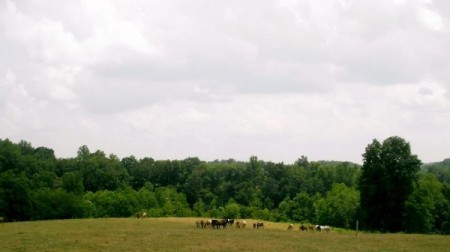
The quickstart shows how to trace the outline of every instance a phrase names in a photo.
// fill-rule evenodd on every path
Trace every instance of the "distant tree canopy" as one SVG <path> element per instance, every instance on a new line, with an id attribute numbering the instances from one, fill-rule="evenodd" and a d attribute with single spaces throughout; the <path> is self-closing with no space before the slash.
<path id="1" fill-rule="evenodd" d="M 449 184 L 450 182 L 450 168 L 449 170 L 450 164 L 450 158 L 449 158 L 447 159 L 446 159 L 441 162 L 437 162 L 423 165 L 422 169 L 427 172 L 435 174 L 436 178 L 442 183 L 445 183 Z"/>
<path id="2" fill-rule="evenodd" d="M 266 220 L 324 224 L 351 229 L 358 218 L 371 215 L 370 206 L 378 207 L 384 214 L 377 217 L 382 224 L 368 222 L 367 229 L 388 230 L 402 230 L 412 232 L 444 232 L 448 231 L 450 186 L 438 178 L 445 168 L 434 174 L 428 171 L 429 176 L 417 177 L 417 166 L 421 162 L 409 153 L 409 145 L 400 138 L 392 138 L 380 144 L 376 140 L 366 149 L 364 166 L 346 162 L 327 161 L 311 162 L 303 155 L 293 164 L 265 162 L 252 155 L 247 162 L 232 160 L 206 162 L 194 157 L 181 160 L 155 160 L 147 156 L 141 159 L 131 156 L 120 159 L 112 154 L 108 155 L 99 150 L 93 152 L 85 145 L 79 148 L 74 158 L 55 158 L 53 150 L 43 147 L 34 148 L 31 143 L 24 141 L 13 143 L 7 139 L 0 141 L 0 215 L 8 221 L 75 218 L 129 217 L 145 210 L 150 217 L 169 216 L 197 216 L 262 219 Z M 394 215 L 404 220 L 399 229 L 397 223 L 389 222 L 384 215 Z M 392 204 L 402 201 L 400 212 L 396 212 Z M 384 199 L 387 206 L 380 207 L 374 200 Z M 425 216 L 420 215 L 424 208 L 427 212 Z M 406 222 L 408 218 L 415 221 Z"/>

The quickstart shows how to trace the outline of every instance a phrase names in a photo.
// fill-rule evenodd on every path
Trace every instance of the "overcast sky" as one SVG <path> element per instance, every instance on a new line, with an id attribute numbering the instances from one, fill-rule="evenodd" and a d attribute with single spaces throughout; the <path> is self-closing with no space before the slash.
<path id="1" fill-rule="evenodd" d="M 450 0 L 380 0 L 376 1 L 346 0 L 235 0 L 225 1 L 203 0 L 110 0 L 57 1 L 51 0 L 0 0 L 0 138 L 18 142 L 22 139 L 32 143 L 34 147 L 44 146 L 53 149 L 58 158 L 74 157 L 80 146 L 87 145 L 92 152 L 98 149 L 121 158 L 133 155 L 138 158 L 179 159 L 196 156 L 203 160 L 228 159 L 247 160 L 252 154 L 265 161 L 292 163 L 303 154 L 310 160 L 337 160 L 361 163 L 365 147 L 375 138 L 381 141 L 395 135 L 404 138 L 423 162 L 436 162 L 450 157 Z"/>

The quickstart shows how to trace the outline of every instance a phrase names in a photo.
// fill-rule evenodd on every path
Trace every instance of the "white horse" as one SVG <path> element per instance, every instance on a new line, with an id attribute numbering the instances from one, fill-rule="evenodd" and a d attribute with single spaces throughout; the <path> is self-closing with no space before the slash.
<path id="1" fill-rule="evenodd" d="M 323 231 L 328 232 L 332 231 L 332 230 L 331 226 L 325 225 L 326 226 L 318 225 L 317 224 L 316 229 L 319 231 Z"/>

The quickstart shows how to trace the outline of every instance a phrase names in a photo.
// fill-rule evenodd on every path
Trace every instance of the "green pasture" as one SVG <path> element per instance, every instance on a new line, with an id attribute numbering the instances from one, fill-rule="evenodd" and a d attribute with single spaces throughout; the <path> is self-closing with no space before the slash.
<path id="1" fill-rule="evenodd" d="M 248 225 L 244 230 L 233 227 L 218 230 L 197 228 L 195 224 L 196 218 L 147 218 L 143 219 L 129 218 L 107 218 L 105 219 L 85 219 L 5 223 L 0 224 L 0 251 L 450 251 L 450 237 L 441 235 L 395 234 L 356 233 L 352 231 L 338 230 L 328 233 L 322 232 L 300 232 L 297 223 L 293 231 L 287 231 L 288 224 L 267 222 L 264 229 L 252 229 L 253 220 L 247 220 Z"/>

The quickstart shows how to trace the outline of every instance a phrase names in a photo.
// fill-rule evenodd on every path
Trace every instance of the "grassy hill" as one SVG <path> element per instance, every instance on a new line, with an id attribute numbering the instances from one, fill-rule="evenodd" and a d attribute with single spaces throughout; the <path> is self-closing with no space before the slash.
<path id="1" fill-rule="evenodd" d="M 0 224 L 0 251 L 304 251 L 446 251 L 450 246 L 450 240 L 448 236 L 434 235 L 358 233 L 357 237 L 355 231 L 335 230 L 329 233 L 321 232 L 300 232 L 296 223 L 293 231 L 287 231 L 287 223 L 265 222 L 265 229 L 252 229 L 251 224 L 255 221 L 247 220 L 250 225 L 245 229 L 238 229 L 234 227 L 217 230 L 196 228 L 195 218 L 148 218 L 144 219 L 126 218 L 111 218 L 109 219 L 86 219 L 28 222 L 6 223 Z"/>

